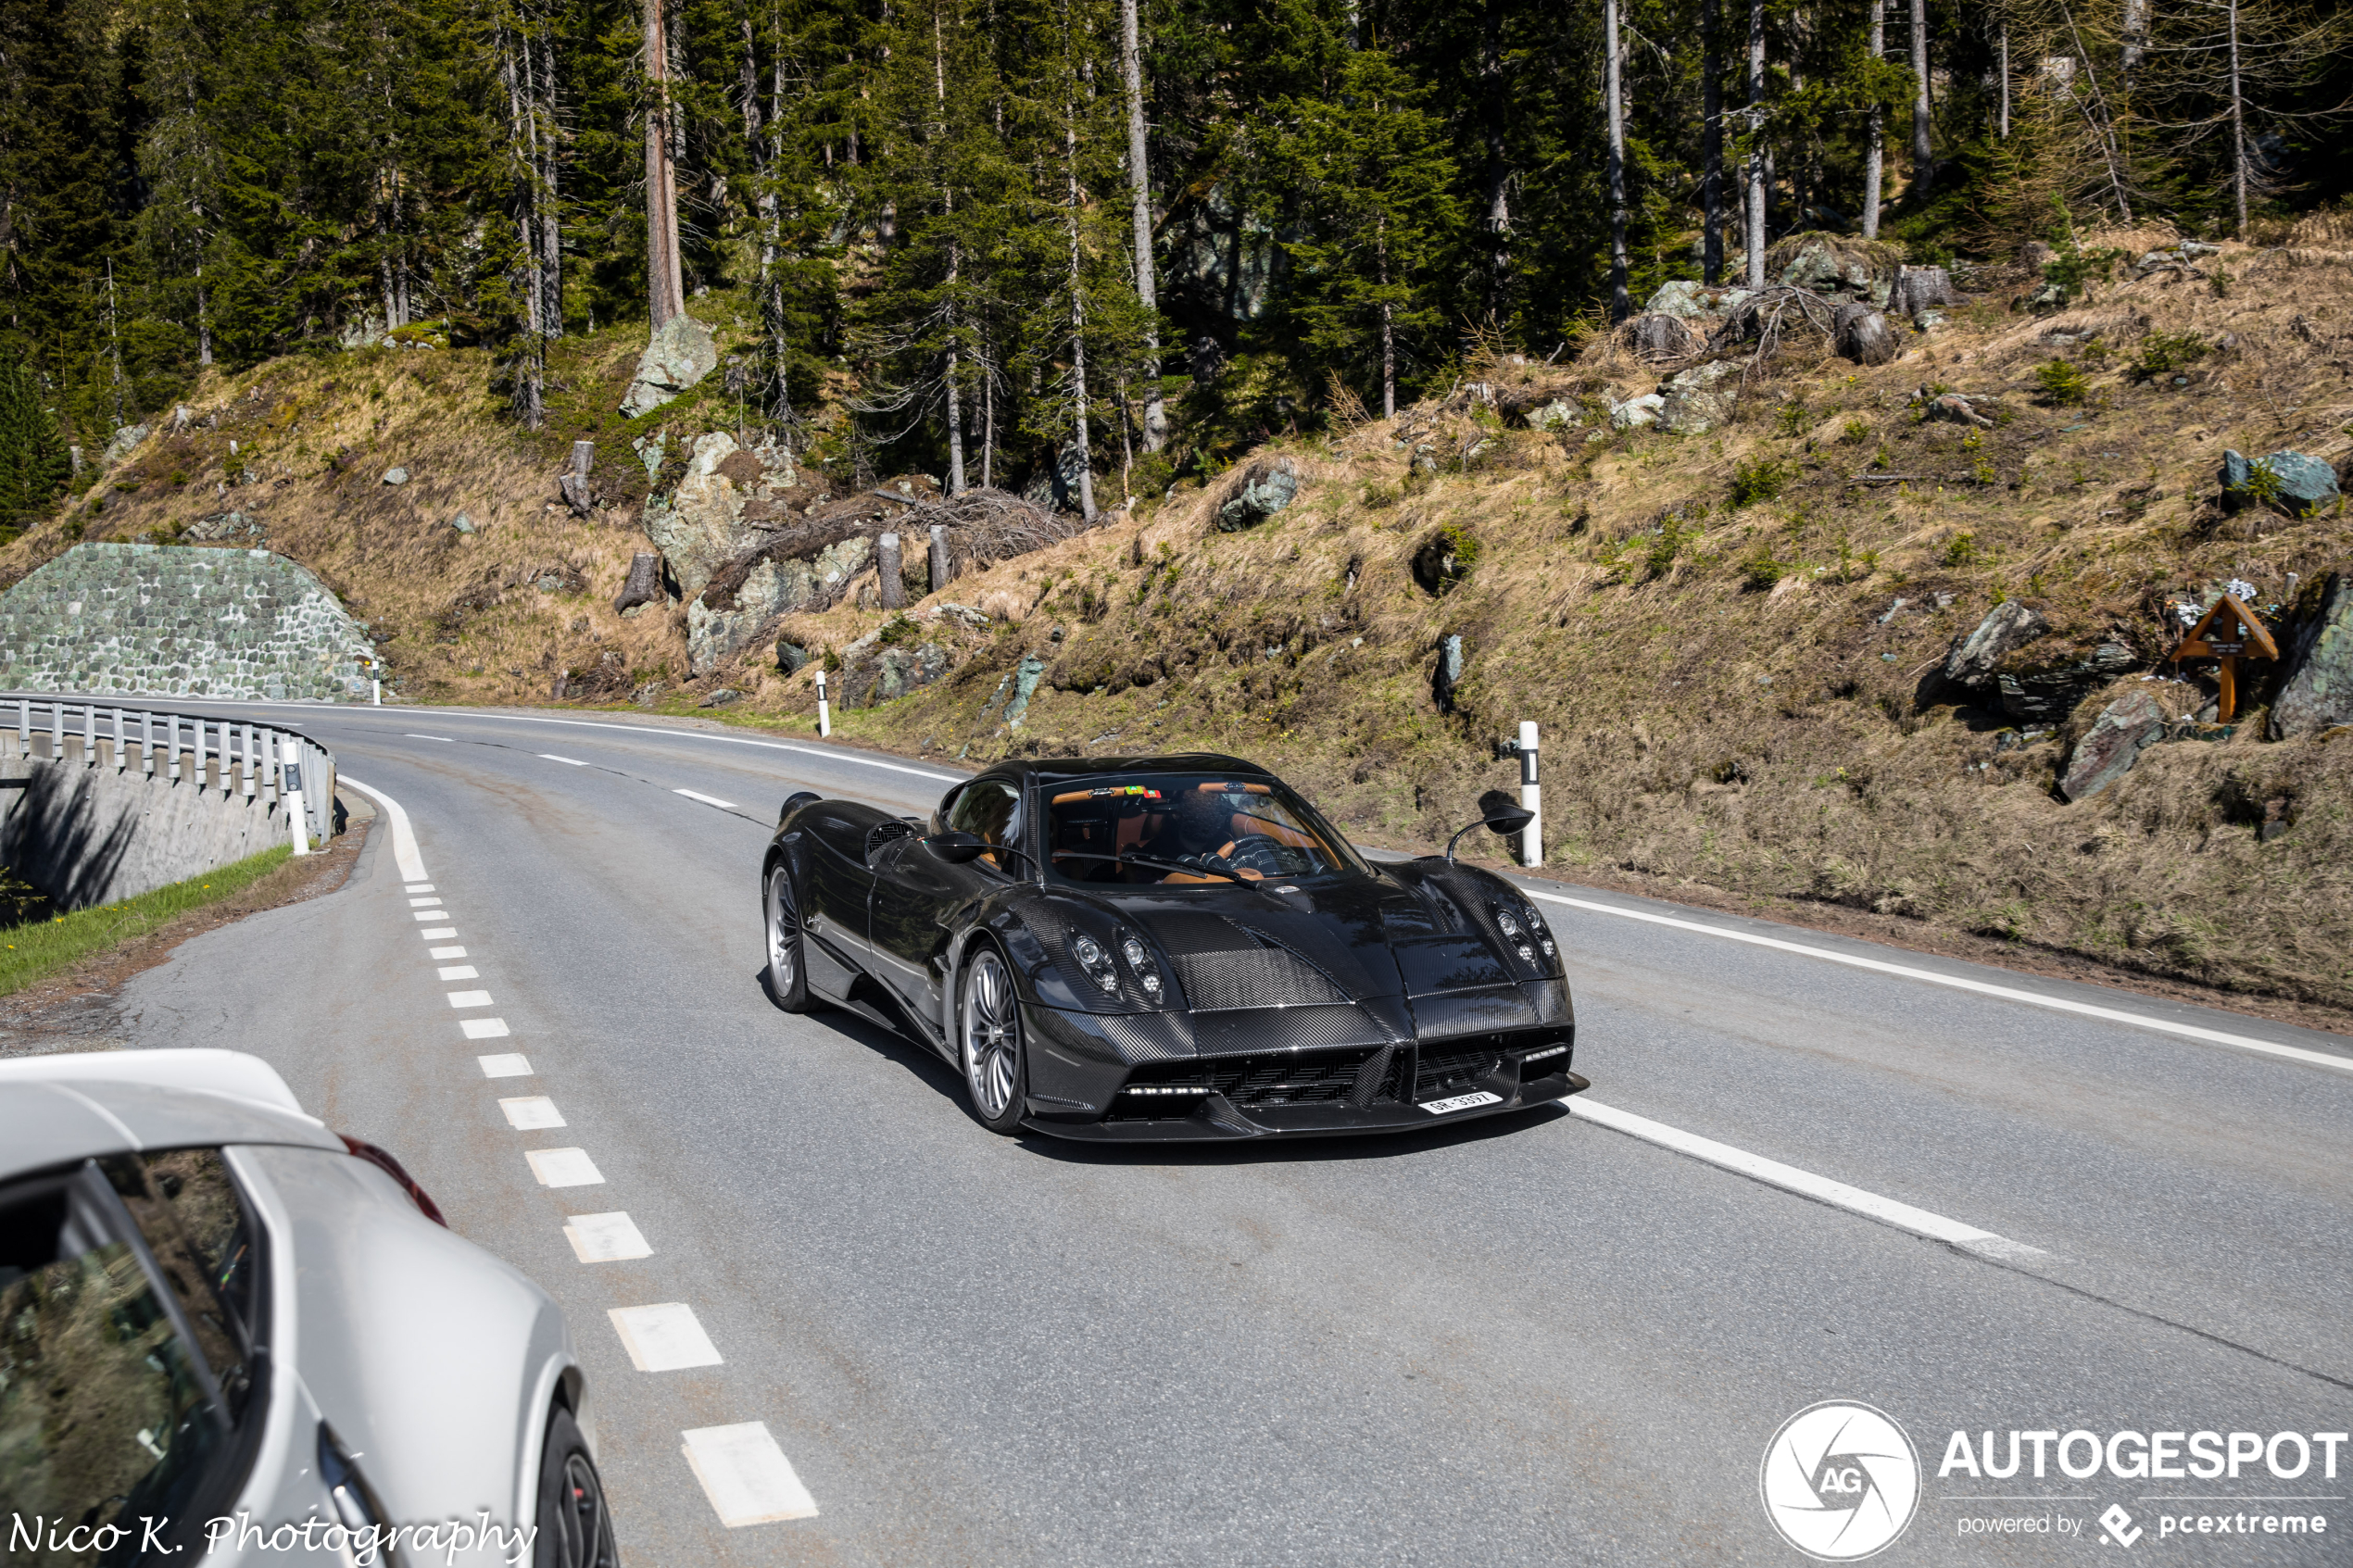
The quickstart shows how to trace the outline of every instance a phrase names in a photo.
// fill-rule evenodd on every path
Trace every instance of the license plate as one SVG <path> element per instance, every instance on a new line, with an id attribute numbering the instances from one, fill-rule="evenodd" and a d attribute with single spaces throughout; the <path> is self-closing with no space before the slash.
<path id="1" fill-rule="evenodd" d="M 1433 1114 L 1443 1114 L 1477 1107 L 1501 1103 L 1503 1098 L 1496 1093 L 1480 1091 L 1423 1103 L 1419 1108 Z"/>

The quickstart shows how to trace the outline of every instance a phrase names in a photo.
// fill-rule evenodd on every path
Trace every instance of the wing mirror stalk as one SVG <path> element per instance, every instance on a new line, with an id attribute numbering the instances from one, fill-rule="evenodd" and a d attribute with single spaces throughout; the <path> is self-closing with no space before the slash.
<path id="1" fill-rule="evenodd" d="M 1478 801 L 1484 816 L 1456 832 L 1449 841 L 1444 857 L 1449 865 L 1455 863 L 1455 848 L 1462 837 L 1481 827 L 1490 828 L 1501 836 L 1508 837 L 1521 832 L 1533 819 L 1534 814 L 1513 798 L 1508 792 L 1498 789 L 1484 792 Z"/>
<path id="2" fill-rule="evenodd" d="M 967 864 L 986 854 L 1014 855 L 1027 860 L 1035 867 L 1038 863 L 1035 857 L 1018 847 L 1003 844 L 992 844 L 969 832 L 950 831 L 925 836 L 922 841 L 928 851 L 937 858 L 949 864 Z"/>

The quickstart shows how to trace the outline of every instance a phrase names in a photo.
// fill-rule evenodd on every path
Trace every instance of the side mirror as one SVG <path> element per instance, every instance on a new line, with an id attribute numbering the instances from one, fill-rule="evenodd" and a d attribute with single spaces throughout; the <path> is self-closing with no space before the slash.
<path id="1" fill-rule="evenodd" d="M 924 841 L 927 849 L 937 858 L 950 864 L 967 864 L 982 856 L 990 847 L 976 835 L 967 832 L 951 831 L 928 836 Z"/>
<path id="2" fill-rule="evenodd" d="M 1495 789 L 1482 793 L 1478 802 L 1485 824 L 1500 835 L 1507 836 L 1519 833 L 1533 820 L 1535 815 L 1506 791 Z"/>
<path id="3" fill-rule="evenodd" d="M 1453 864 L 1456 847 L 1461 837 L 1482 826 L 1488 827 L 1503 837 L 1517 834 L 1534 820 L 1534 814 L 1516 801 L 1509 792 L 1495 788 L 1481 794 L 1478 803 L 1483 816 L 1456 832 L 1450 840 L 1445 854 L 1448 862 Z"/>

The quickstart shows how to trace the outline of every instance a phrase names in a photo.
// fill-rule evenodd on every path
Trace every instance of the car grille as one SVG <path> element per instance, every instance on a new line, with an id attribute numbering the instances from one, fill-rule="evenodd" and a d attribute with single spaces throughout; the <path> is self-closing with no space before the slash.
<path id="1" fill-rule="evenodd" d="M 1357 1108 L 1399 1100 L 1405 1053 L 1398 1047 L 1386 1046 L 1337 1053 L 1259 1053 L 1184 1062 L 1153 1063 L 1139 1069 L 1129 1081 L 1128 1089 L 1193 1086 L 1216 1093 L 1241 1110 L 1297 1105 L 1343 1105 Z M 1123 1093 L 1114 1099 L 1112 1120 L 1147 1120 L 1190 1115 L 1203 1101 L 1189 1095 Z"/>
<path id="2" fill-rule="evenodd" d="M 1491 1043 L 1469 1047 L 1451 1047 L 1423 1050 L 1417 1058 L 1414 1098 L 1418 1101 L 1467 1092 L 1477 1086 L 1477 1081 L 1501 1070 L 1504 1053 Z"/>

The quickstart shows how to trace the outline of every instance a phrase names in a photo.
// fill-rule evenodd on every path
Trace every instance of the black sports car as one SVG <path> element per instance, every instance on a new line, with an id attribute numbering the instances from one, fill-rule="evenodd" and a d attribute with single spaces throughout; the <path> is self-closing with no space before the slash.
<path id="1" fill-rule="evenodd" d="M 800 1012 L 821 997 L 916 1036 L 961 1069 L 976 1116 L 991 1129 L 1098 1139 L 1210 1139 L 1388 1130 L 1541 1104 L 1587 1087 L 1571 1071 L 1574 1017 L 1556 945 L 1531 902 L 1504 879 L 1445 857 L 1374 866 L 1271 772 L 1226 756 L 1009 761 L 951 788 L 928 823 L 806 792 L 787 799 L 761 870 L 772 996 L 782 1009 Z M 1504 833 L 1527 821 L 1506 796 L 1490 793 L 1482 823 Z"/>

